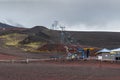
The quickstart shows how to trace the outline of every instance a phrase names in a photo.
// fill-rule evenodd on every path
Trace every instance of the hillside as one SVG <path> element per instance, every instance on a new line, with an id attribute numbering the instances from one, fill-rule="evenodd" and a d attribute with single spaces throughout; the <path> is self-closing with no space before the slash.
<path id="1" fill-rule="evenodd" d="M 120 36 L 119 38 L 120 32 L 80 32 L 76 31 L 78 32 L 74 31 L 65 31 L 64 34 L 64 42 L 67 43 L 77 44 L 79 43 L 81 45 L 91 46 L 95 47 L 106 48 L 115 48 L 120 47 Z M 23 32 L 24 33 L 28 34 L 29 36 L 24 40 L 22 41 L 26 41 L 26 40 L 31 42 L 38 41 L 44 41 L 50 43 L 60 43 L 61 41 L 61 35 L 60 33 L 62 32 L 54 30 L 50 30 L 42 26 L 36 26 L 36 27 L 29 29 Z"/>
<path id="2" fill-rule="evenodd" d="M 79 44 L 85 45 L 98 47 L 105 48 L 115 48 L 120 47 L 120 36 L 119 38 L 120 32 L 72 32 L 72 34 Z"/>
<path id="3" fill-rule="evenodd" d="M 0 21 L 0 35 L 4 35 L 14 33 L 21 33 L 21 31 L 28 29 L 23 27 L 13 26 L 8 24 L 2 23 Z"/>
<path id="4" fill-rule="evenodd" d="M 24 48 L 26 47 L 32 49 L 36 49 L 44 45 L 49 44 L 48 46 L 50 46 L 50 44 L 60 44 L 61 42 L 61 31 L 53 30 L 49 30 L 51 29 L 46 28 L 43 26 L 34 26 L 36 27 L 26 29 L 16 30 L 9 30 L 6 31 L 4 30 L 0 32 L 1 37 L 2 35 L 6 35 L 6 38 L 5 36 L 7 42 L 6 43 L 12 44 L 16 41 L 16 45 L 15 43 L 14 45 L 18 46 L 19 45 L 23 47 Z M 64 34 L 64 40 L 63 44 L 65 45 L 70 44 L 77 45 L 75 44 L 82 46 L 90 47 L 91 45 L 91 47 L 106 48 L 115 48 L 120 47 L 120 36 L 119 38 L 120 32 L 87 32 L 65 31 Z M 20 37 L 23 36 L 23 38 Z M 13 29 L 15 29 L 14 27 Z M 15 40 L 16 38 L 17 40 Z"/>
<path id="5" fill-rule="evenodd" d="M 26 44 L 26 43 L 35 42 L 39 42 L 39 41 L 51 43 L 55 43 L 60 40 L 57 39 L 59 39 L 59 35 L 60 35 L 58 31 L 51 30 L 42 26 L 35 26 L 35 27 L 25 30 L 20 33 L 25 34 L 27 34 L 29 36 L 25 38 L 21 43 Z"/>
<path id="6" fill-rule="evenodd" d="M 0 22 L 0 28 L 14 28 L 15 26 L 10 25 L 3 23 Z"/>

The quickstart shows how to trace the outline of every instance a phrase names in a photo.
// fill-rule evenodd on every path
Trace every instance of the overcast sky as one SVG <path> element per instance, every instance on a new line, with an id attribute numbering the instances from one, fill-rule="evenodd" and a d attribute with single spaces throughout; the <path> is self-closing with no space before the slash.
<path id="1" fill-rule="evenodd" d="M 45 26 L 49 28 L 51 27 L 52 23 L 57 20 L 58 22 L 59 20 L 59 24 L 66 27 L 66 30 L 70 30 L 85 31 L 119 31 L 120 33 L 120 1 L 118 0 L 0 0 L 0 22 L 8 23 L 14 25 L 18 25 L 20 24 L 26 27 L 30 27 L 29 28 L 34 26 L 39 25 Z"/>

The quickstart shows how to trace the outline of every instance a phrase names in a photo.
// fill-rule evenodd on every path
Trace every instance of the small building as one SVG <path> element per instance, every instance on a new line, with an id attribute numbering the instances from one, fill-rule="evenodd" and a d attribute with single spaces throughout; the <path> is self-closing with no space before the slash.
<path id="1" fill-rule="evenodd" d="M 99 60 L 113 60 L 114 59 L 114 55 L 112 55 L 110 54 L 111 50 L 105 48 L 101 50 L 100 50 L 96 53 L 98 61 Z"/>
<path id="2" fill-rule="evenodd" d="M 120 60 L 120 48 L 115 49 L 111 50 L 111 55 L 114 55 L 114 59 L 116 60 Z"/>

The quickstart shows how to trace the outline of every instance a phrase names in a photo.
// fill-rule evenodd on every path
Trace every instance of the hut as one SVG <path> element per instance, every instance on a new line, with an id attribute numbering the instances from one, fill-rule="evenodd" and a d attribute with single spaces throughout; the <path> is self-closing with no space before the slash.
<path id="1" fill-rule="evenodd" d="M 96 53 L 97 55 L 97 59 L 100 60 L 112 60 L 113 58 L 114 57 L 110 54 L 111 50 L 105 48 L 100 50 Z"/>

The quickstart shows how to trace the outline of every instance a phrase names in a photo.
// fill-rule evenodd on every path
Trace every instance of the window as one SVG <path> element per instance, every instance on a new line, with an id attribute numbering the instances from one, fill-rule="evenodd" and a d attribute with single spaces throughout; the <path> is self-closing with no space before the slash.
<path id="1" fill-rule="evenodd" d="M 108 57 L 108 55 L 105 55 L 105 57 Z"/>

